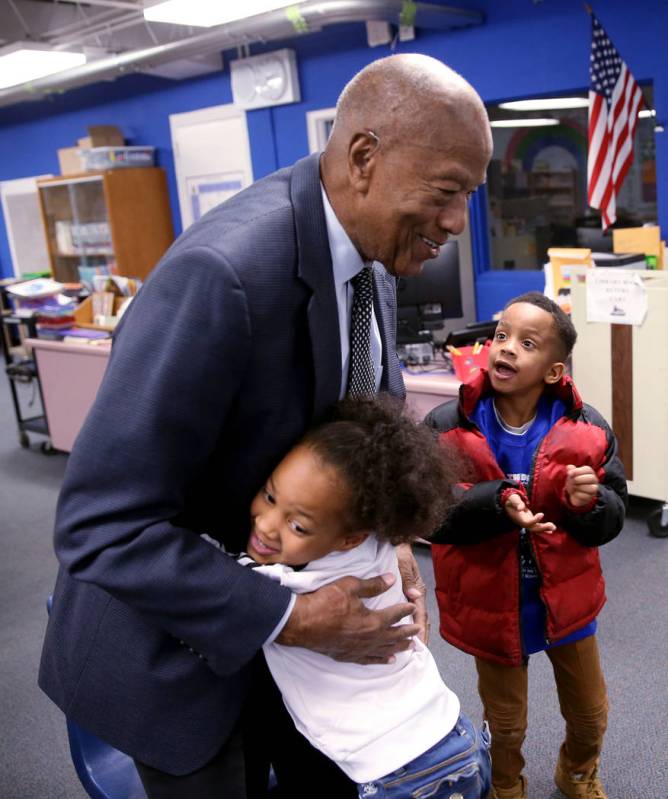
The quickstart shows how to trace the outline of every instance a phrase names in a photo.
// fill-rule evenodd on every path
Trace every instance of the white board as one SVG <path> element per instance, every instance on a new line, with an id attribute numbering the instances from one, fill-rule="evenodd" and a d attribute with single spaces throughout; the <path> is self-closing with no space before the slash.
<path id="1" fill-rule="evenodd" d="M 227 104 L 169 116 L 182 225 L 184 230 L 213 207 L 252 183 L 253 177 L 249 142 L 245 112 L 232 104 Z"/>

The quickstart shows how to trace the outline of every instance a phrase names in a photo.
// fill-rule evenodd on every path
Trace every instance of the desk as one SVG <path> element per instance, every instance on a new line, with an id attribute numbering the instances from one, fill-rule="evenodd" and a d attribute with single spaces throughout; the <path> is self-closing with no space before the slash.
<path id="1" fill-rule="evenodd" d="M 436 406 L 458 396 L 459 389 L 461 382 L 455 375 L 442 371 L 422 372 L 403 370 L 403 376 L 407 394 L 407 405 L 415 417 L 421 419 Z"/>
<path id="2" fill-rule="evenodd" d="M 66 344 L 62 342 L 30 338 L 23 343 L 33 351 L 37 366 L 51 441 L 54 448 L 69 453 L 93 402 L 106 369 L 111 345 Z"/>
<path id="3" fill-rule="evenodd" d="M 96 345 L 74 344 L 31 338 L 24 342 L 34 353 L 41 383 L 44 405 L 53 448 L 69 453 L 94 400 L 106 369 L 111 345 Z M 456 376 L 443 371 L 427 372 L 412 372 L 405 370 L 403 374 L 407 392 L 407 405 L 417 419 L 421 419 L 434 407 L 458 395 L 460 381 Z"/>

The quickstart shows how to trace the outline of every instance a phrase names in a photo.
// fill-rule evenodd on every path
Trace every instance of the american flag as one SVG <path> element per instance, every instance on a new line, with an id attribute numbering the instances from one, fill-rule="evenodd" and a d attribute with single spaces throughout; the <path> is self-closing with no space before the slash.
<path id="1" fill-rule="evenodd" d="M 633 144 L 639 109 L 643 103 L 643 95 L 627 66 L 622 60 L 597 18 L 592 14 L 592 40 L 590 62 L 588 180 L 588 202 L 591 207 L 600 209 L 603 229 L 609 227 L 616 220 L 616 197 L 633 160 Z"/>

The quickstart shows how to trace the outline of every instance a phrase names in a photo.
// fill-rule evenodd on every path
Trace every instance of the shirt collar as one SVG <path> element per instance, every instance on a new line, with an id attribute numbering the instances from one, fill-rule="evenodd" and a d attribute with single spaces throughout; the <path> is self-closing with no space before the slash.
<path id="1" fill-rule="evenodd" d="M 333 276 L 335 285 L 345 284 L 361 271 L 361 270 L 370 263 L 363 260 L 333 210 L 327 196 L 324 186 L 321 181 L 321 190 L 333 270 Z"/>

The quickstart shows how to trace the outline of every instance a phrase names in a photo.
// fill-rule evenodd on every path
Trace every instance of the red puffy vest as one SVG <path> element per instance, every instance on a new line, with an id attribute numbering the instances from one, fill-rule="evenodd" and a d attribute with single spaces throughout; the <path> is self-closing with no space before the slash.
<path id="1" fill-rule="evenodd" d="M 602 485 L 607 479 L 607 465 L 612 453 L 616 461 L 614 437 L 604 421 L 594 411 L 596 423 L 586 417 L 583 404 L 570 378 L 565 378 L 554 388 L 569 409 L 568 414 L 558 420 L 538 446 L 531 475 L 529 505 L 534 512 L 544 511 L 546 520 L 555 523 L 558 528 L 552 533 L 530 534 L 536 563 L 541 575 L 541 596 L 546 608 L 547 625 L 546 638 L 554 642 L 581 628 L 596 617 L 606 600 L 598 548 L 581 544 L 566 529 L 569 514 L 591 512 L 593 508 L 575 509 L 569 506 L 564 491 L 567 464 L 590 465 L 596 472 Z M 520 595 L 519 528 L 487 538 L 479 544 L 432 544 L 432 552 L 440 617 L 440 632 L 446 640 L 468 653 L 506 665 L 521 665 L 523 658 L 520 625 Z M 468 419 L 479 398 L 490 389 L 486 373 L 484 369 L 471 383 L 462 386 L 456 423 L 441 432 L 442 441 L 458 449 L 470 459 L 475 470 L 475 482 L 505 480 L 504 475 L 482 433 Z"/>

